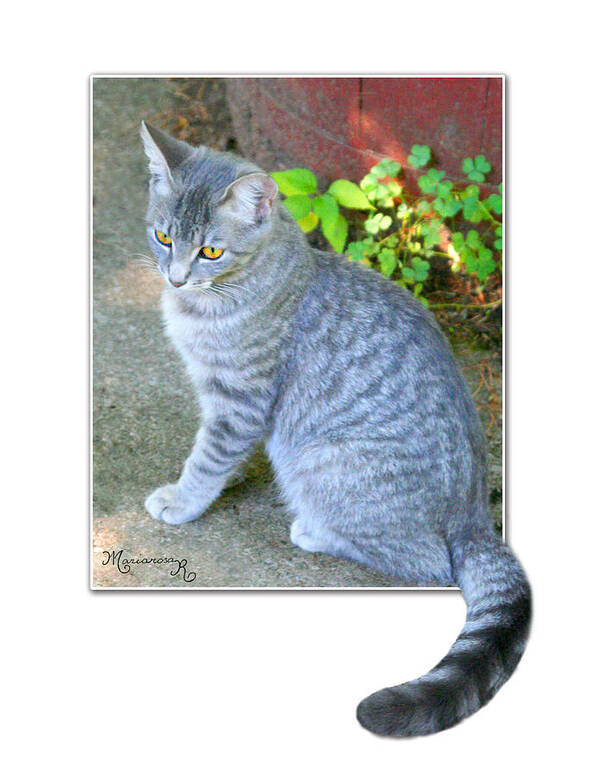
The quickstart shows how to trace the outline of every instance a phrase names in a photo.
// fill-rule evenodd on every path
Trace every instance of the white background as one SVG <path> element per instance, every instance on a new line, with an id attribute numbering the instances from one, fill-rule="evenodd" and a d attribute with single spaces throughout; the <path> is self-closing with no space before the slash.
<path id="1" fill-rule="evenodd" d="M 226 5 L 106 2 L 92 6 L 57 3 L 6 12 L 3 29 L 2 236 L 3 472 L 3 694 L 7 710 L 5 756 L 14 758 L 7 772 L 271 774 L 469 773 L 588 772 L 595 758 L 597 516 L 597 231 L 596 28 L 587 3 L 428 4 L 264 4 Z M 534 634 L 517 674 L 485 709 L 457 728 L 427 739 L 400 741 L 378 739 L 360 728 L 353 715 L 356 702 L 376 689 L 418 676 L 440 659 L 461 627 L 465 609 L 458 593 L 106 593 L 88 591 L 87 552 L 87 109 L 88 75 L 92 73 L 506 73 L 508 77 L 509 305 L 509 539 L 531 577 L 535 596 Z"/>

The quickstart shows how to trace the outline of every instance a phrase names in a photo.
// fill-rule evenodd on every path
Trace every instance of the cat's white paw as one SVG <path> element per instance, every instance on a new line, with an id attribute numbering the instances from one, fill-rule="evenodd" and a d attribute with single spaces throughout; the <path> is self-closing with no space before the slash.
<path id="1" fill-rule="evenodd" d="M 307 532 L 306 528 L 299 519 L 292 523 L 290 531 L 290 538 L 292 543 L 304 550 L 308 552 L 321 552 L 326 550 L 322 541 Z"/>
<path id="2" fill-rule="evenodd" d="M 185 497 L 176 484 L 169 484 L 156 490 L 145 500 L 145 509 L 155 519 L 173 525 L 178 525 L 196 519 L 201 513 L 200 505 L 195 501 Z"/>

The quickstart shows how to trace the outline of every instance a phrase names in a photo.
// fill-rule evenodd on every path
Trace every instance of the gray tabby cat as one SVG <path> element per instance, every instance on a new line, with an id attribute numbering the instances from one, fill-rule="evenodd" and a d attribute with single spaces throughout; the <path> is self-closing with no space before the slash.
<path id="1" fill-rule="evenodd" d="M 345 557 L 416 584 L 460 585 L 468 608 L 466 624 L 446 657 L 422 678 L 377 692 L 362 701 L 356 713 L 362 725 L 375 733 L 393 736 L 422 736 L 450 727 L 486 704 L 513 672 L 524 650 L 531 614 L 530 590 L 524 572 L 509 548 L 497 537 L 488 515 L 485 442 L 473 400 L 433 316 L 407 292 L 373 272 L 333 254 L 312 249 L 289 213 L 277 200 L 277 184 L 257 166 L 233 155 L 190 146 L 142 123 L 141 133 L 152 173 L 147 221 L 148 239 L 166 283 L 162 302 L 167 331 L 183 358 L 200 400 L 202 424 L 178 482 L 159 488 L 146 499 L 146 510 L 155 518 L 175 526 L 203 515 L 259 443 L 263 441 L 294 521 L 290 540 L 305 550 Z"/>

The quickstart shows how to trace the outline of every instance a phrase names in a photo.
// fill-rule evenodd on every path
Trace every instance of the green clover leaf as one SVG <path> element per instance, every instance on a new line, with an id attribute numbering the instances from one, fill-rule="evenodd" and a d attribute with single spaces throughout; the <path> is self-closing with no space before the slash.
<path id="1" fill-rule="evenodd" d="M 486 160 L 485 156 L 481 154 L 476 156 L 474 160 L 474 165 L 477 170 L 485 174 L 491 171 L 491 164 Z"/>
<path id="2" fill-rule="evenodd" d="M 472 249 L 476 250 L 482 246 L 482 244 L 479 233 L 475 230 L 469 230 L 465 241 L 467 246 Z"/>
<path id="3" fill-rule="evenodd" d="M 481 153 L 473 159 L 469 157 L 463 160 L 462 170 L 466 173 L 469 180 L 480 182 L 485 182 L 485 173 L 488 173 L 491 169 L 491 165 Z"/>
<path id="4" fill-rule="evenodd" d="M 449 200 L 444 200 L 438 197 L 433 202 L 433 207 L 436 212 L 444 218 L 449 218 L 454 216 L 459 212 L 462 207 L 462 203 L 455 199 Z"/>
<path id="5" fill-rule="evenodd" d="M 369 173 L 363 177 L 359 185 L 362 190 L 366 193 L 375 189 L 378 184 L 378 180 L 377 176 L 371 173 Z"/>
<path id="6" fill-rule="evenodd" d="M 495 233 L 496 239 L 493 244 L 498 251 L 502 251 L 503 245 L 502 236 L 503 238 L 502 227 L 501 225 L 495 229 Z"/>
<path id="7" fill-rule="evenodd" d="M 364 223 L 364 227 L 369 234 L 376 234 L 380 231 L 383 231 L 391 225 L 392 221 L 391 217 L 388 216 L 381 213 L 376 213 L 369 217 Z"/>
<path id="8" fill-rule="evenodd" d="M 347 251 L 349 254 L 351 259 L 355 261 L 362 261 L 363 259 L 367 259 L 377 254 L 379 250 L 379 244 L 374 242 L 373 237 L 368 237 L 363 240 L 351 242 L 347 247 Z"/>
<path id="9" fill-rule="evenodd" d="M 437 188 L 437 196 L 442 199 L 450 199 L 451 193 L 453 187 L 453 183 L 448 180 L 440 182 Z"/>
<path id="10" fill-rule="evenodd" d="M 400 196 L 403 189 L 401 185 L 395 180 L 391 180 L 386 183 L 378 183 L 373 186 L 368 185 L 368 192 L 365 191 L 367 197 L 370 202 L 374 202 L 380 208 L 388 209 L 394 207 L 394 197 Z"/>
<path id="11" fill-rule="evenodd" d="M 429 261 L 422 260 L 420 257 L 416 256 L 412 259 L 412 267 L 414 270 L 414 276 L 417 282 L 424 282 L 428 276 L 430 265 Z"/>
<path id="12" fill-rule="evenodd" d="M 479 259 L 476 273 L 479 279 L 482 283 L 486 282 L 489 276 L 496 268 L 496 264 L 492 257 L 492 251 L 486 247 L 482 247 L 479 251 Z"/>
<path id="13" fill-rule="evenodd" d="M 497 194 L 491 194 L 486 201 L 487 207 L 498 215 L 502 214 L 502 208 L 503 202 L 501 196 Z"/>
<path id="14" fill-rule="evenodd" d="M 434 169 L 430 169 L 427 173 L 418 179 L 418 185 L 423 193 L 427 194 L 431 194 L 435 193 L 437 186 L 444 176 L 445 172 Z"/>
<path id="15" fill-rule="evenodd" d="M 468 247 L 465 245 L 460 253 L 460 257 L 463 259 L 465 266 L 466 270 L 469 274 L 473 274 L 476 272 L 478 265 L 478 259 L 475 253 Z"/>
<path id="16" fill-rule="evenodd" d="M 363 241 L 353 241 L 348 244 L 346 252 L 350 260 L 355 261 L 359 261 L 365 257 L 365 252 L 364 248 Z"/>
<path id="17" fill-rule="evenodd" d="M 389 248 L 383 248 L 378 255 L 378 261 L 383 274 L 388 277 L 393 273 L 397 265 L 397 257 L 394 251 Z"/>
<path id="18" fill-rule="evenodd" d="M 474 223 L 478 223 L 486 216 L 480 206 L 479 197 L 480 192 L 479 187 L 471 185 L 467 187 L 461 195 L 463 202 L 463 211 L 464 217 Z"/>
<path id="19" fill-rule="evenodd" d="M 426 222 L 420 226 L 420 233 L 424 238 L 424 248 L 429 249 L 441 243 L 441 235 L 442 223 L 438 220 L 431 220 L 430 222 Z"/>
<path id="20" fill-rule="evenodd" d="M 468 178 L 471 180 L 479 182 L 484 182 L 485 178 L 484 174 L 476 170 L 474 170 L 468 174 Z"/>
<path id="21" fill-rule="evenodd" d="M 463 249 L 465 245 L 465 240 L 463 234 L 460 232 L 454 232 L 452 235 L 452 243 L 455 250 L 459 255 Z"/>
<path id="22" fill-rule="evenodd" d="M 379 207 L 388 208 L 393 207 L 393 200 L 390 188 L 386 183 L 379 183 L 374 189 L 367 194 L 368 199 L 372 202 L 375 202 Z"/>
<path id="23" fill-rule="evenodd" d="M 401 164 L 388 158 L 386 158 L 379 161 L 375 166 L 371 168 L 370 173 L 377 177 L 377 179 L 386 177 L 393 178 L 397 176 L 401 170 Z"/>
<path id="24" fill-rule="evenodd" d="M 412 145 L 411 153 L 408 157 L 408 162 L 412 167 L 417 168 L 425 167 L 429 162 L 431 158 L 431 148 L 425 145 Z"/>

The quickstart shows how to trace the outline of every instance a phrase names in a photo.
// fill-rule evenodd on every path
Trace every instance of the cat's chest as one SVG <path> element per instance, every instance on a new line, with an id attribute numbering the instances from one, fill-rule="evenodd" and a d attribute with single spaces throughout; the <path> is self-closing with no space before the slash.
<path id="1" fill-rule="evenodd" d="M 193 364 L 199 368 L 208 368 L 219 363 L 230 353 L 232 357 L 236 341 L 234 327 L 221 321 L 207 320 L 188 314 L 169 311 L 165 316 L 166 332 L 187 363 Z"/>
<path id="2" fill-rule="evenodd" d="M 226 374 L 229 381 L 234 378 L 243 380 L 243 369 L 239 368 L 243 359 L 239 358 L 245 349 L 248 335 L 248 322 L 238 315 L 229 315 L 220 317 L 196 315 L 167 297 L 163 301 L 163 310 L 166 332 L 184 360 L 188 370 L 197 385 Z"/>
<path id="3" fill-rule="evenodd" d="M 285 358 L 285 350 L 282 346 L 286 331 L 286 319 L 282 317 L 256 315 L 247 307 L 226 315 L 210 316 L 190 314 L 178 304 L 163 299 L 164 320 L 167 334 L 181 355 L 198 394 L 204 417 L 228 411 L 232 405 L 251 404 L 254 408 L 261 407 L 266 414 L 276 394 L 281 365 Z"/>

